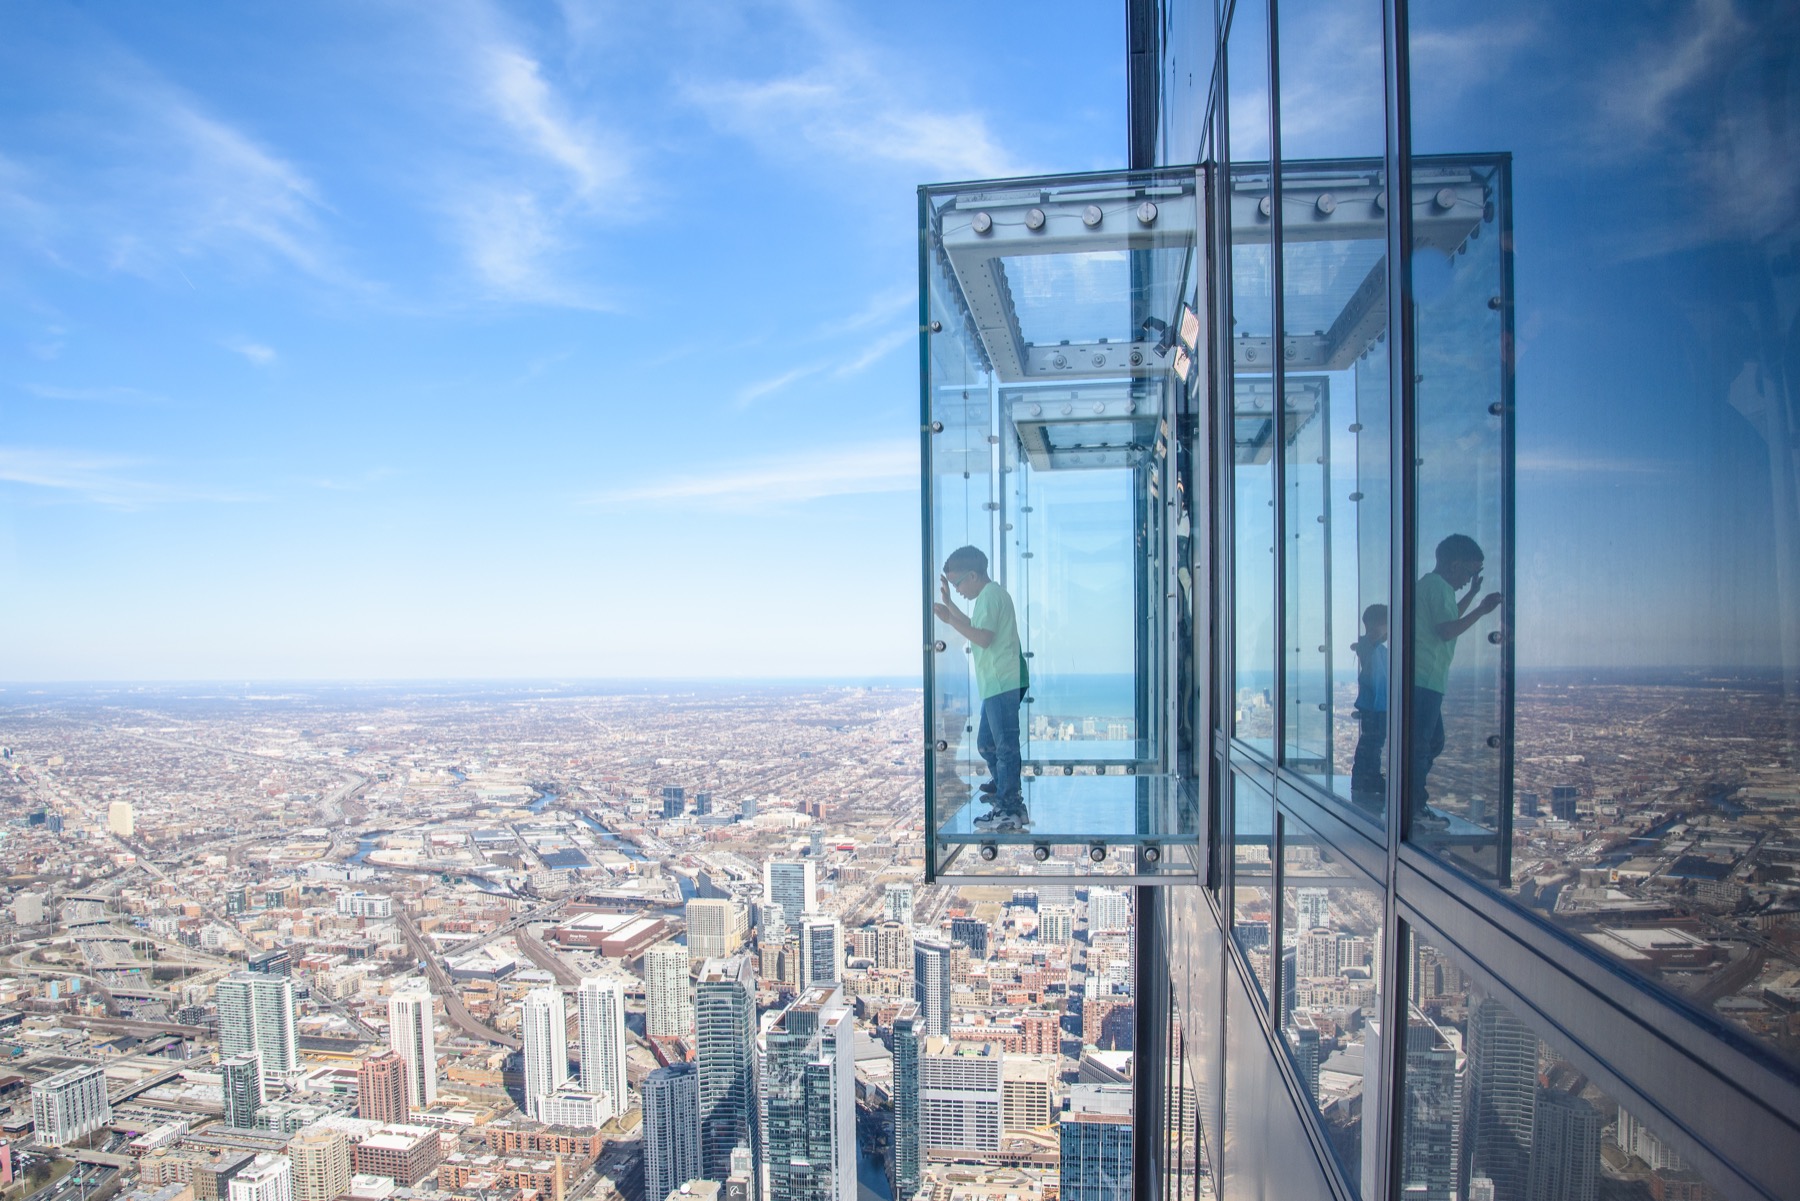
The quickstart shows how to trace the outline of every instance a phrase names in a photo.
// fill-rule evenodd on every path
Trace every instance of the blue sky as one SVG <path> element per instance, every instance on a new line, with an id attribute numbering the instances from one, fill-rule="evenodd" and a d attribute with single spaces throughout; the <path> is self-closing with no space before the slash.
<path id="1" fill-rule="evenodd" d="M 1030 37 L 1010 5 L 814 3 L 455 3 L 9 5 L 0 58 L 0 679 L 912 674 L 918 666 L 914 185 L 923 181 L 1121 166 L 1125 138 L 1123 16 L 1077 3 L 1034 5 L 1031 26 L 1080 36 Z"/>

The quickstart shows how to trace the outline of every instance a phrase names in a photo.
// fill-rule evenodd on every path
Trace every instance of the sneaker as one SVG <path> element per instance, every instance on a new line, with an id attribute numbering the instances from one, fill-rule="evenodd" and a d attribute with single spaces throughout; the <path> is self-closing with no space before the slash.
<path id="1" fill-rule="evenodd" d="M 1021 812 L 1017 813 L 1009 812 L 1000 816 L 991 828 L 994 833 L 1024 833 L 1030 831 L 1030 822 L 1027 816 Z"/>
<path id="2" fill-rule="evenodd" d="M 1413 817 L 1412 824 L 1414 829 L 1439 832 L 1449 829 L 1449 819 L 1435 810 L 1427 809 Z"/>
<path id="3" fill-rule="evenodd" d="M 972 825 L 979 830 L 991 830 L 1008 817 L 1007 811 L 995 809 L 973 819 Z"/>
<path id="4" fill-rule="evenodd" d="M 990 796 L 997 792 L 997 787 L 993 780 L 985 780 L 979 787 L 979 793 Z"/>

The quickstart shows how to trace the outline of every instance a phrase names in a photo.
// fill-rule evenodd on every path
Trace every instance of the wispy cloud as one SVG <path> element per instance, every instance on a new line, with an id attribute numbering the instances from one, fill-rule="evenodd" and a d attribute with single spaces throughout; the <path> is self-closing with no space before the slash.
<path id="1" fill-rule="evenodd" d="M 231 492 L 165 484 L 143 477 L 149 464 L 143 459 L 80 450 L 0 445 L 0 482 L 42 490 L 51 499 L 86 502 L 112 508 L 134 509 L 156 504 L 190 501 L 232 503 L 253 500 L 251 496 Z"/>
<path id="2" fill-rule="evenodd" d="M 1551 452 L 1519 454 L 1514 469 L 1520 474 L 1583 476 L 1624 475 L 1635 476 L 1672 474 L 1682 469 L 1678 464 L 1655 460 L 1618 458 L 1577 453 Z"/>
<path id="3" fill-rule="evenodd" d="M 274 363 L 278 357 L 277 351 L 267 345 L 243 339 L 231 339 L 221 343 L 225 348 L 243 357 L 256 366 L 265 367 Z"/>
<path id="4" fill-rule="evenodd" d="M 827 5 L 794 4 L 789 12 L 796 24 L 794 42 L 817 48 L 816 61 L 803 69 L 762 79 L 705 78 L 688 83 L 683 93 L 720 127 L 785 156 L 801 150 L 835 169 L 846 163 L 887 165 L 937 178 L 976 178 L 1022 174 L 1027 168 L 1003 148 L 980 111 L 922 104 L 917 64 L 883 54 L 877 46 L 845 29 Z"/>
<path id="5" fill-rule="evenodd" d="M 573 180 L 577 194 L 590 199 L 602 189 L 616 186 L 628 175 L 624 155 L 604 144 L 594 131 L 569 118 L 543 77 L 540 64 L 517 47 L 501 45 L 488 48 L 485 72 L 490 93 L 502 118 L 544 158 L 567 171 Z"/>
<path id="6" fill-rule="evenodd" d="M 125 405 L 151 405 L 168 403 L 165 397 L 139 388 L 126 386 L 71 387 L 29 383 L 21 383 L 19 388 L 32 396 L 48 400 Z"/>
<path id="7" fill-rule="evenodd" d="M 779 392 L 800 380 L 824 370 L 828 363 L 816 362 L 791 369 L 779 375 L 752 384 L 740 390 L 735 397 L 736 407 L 743 408 L 766 396 Z"/>
<path id="8" fill-rule="evenodd" d="M 910 442 L 893 442 L 836 448 L 822 447 L 803 456 L 772 459 L 734 471 L 697 471 L 652 484 L 606 491 L 587 498 L 589 504 L 618 507 L 646 504 L 695 504 L 752 507 L 812 501 L 831 497 L 912 491 L 919 483 L 918 446 Z"/>
<path id="9" fill-rule="evenodd" d="M 916 342 L 918 336 L 913 330 L 904 329 L 891 332 L 867 344 L 859 354 L 842 365 L 833 373 L 838 379 L 859 373 L 904 345 Z"/>

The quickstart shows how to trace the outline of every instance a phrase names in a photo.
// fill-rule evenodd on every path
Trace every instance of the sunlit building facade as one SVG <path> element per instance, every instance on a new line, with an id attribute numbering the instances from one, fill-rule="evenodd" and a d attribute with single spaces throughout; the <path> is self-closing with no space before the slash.
<path id="1" fill-rule="evenodd" d="M 1128 1 L 1129 172 L 930 186 L 920 191 L 928 880 L 953 884 L 1063 876 L 1134 888 L 1133 1188 L 1138 1197 L 1420 1198 L 1792 1197 L 1800 1145 L 1800 896 L 1786 866 L 1800 842 L 1800 503 L 1794 325 L 1800 309 L 1800 14 L 1790 5 L 1472 7 L 1435 0 Z M 996 584 L 1018 609 L 1019 696 L 1005 699 L 960 613 Z M 996 700 L 1019 709 L 1022 815 L 983 814 L 1007 765 L 978 732 Z"/>

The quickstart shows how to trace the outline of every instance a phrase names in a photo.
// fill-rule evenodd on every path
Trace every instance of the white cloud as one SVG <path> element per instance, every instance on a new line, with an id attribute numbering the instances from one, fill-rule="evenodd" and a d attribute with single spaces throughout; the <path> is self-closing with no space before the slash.
<path id="1" fill-rule="evenodd" d="M 176 487 L 140 478 L 137 472 L 147 465 L 143 460 L 89 451 L 18 446 L 0 446 L 0 481 L 41 490 L 58 499 L 84 501 L 112 508 L 133 509 L 152 504 L 186 501 L 237 502 L 253 499 L 245 495 L 185 487 Z"/>
<path id="2" fill-rule="evenodd" d="M 916 342 L 918 335 L 913 329 L 894 330 L 868 344 L 859 355 L 837 369 L 833 374 L 840 378 L 855 374 L 865 369 L 902 346 Z"/>
<path id="3" fill-rule="evenodd" d="M 921 476 L 917 443 L 895 442 L 836 448 L 822 447 L 803 456 L 773 459 L 735 471 L 695 472 L 657 483 L 613 490 L 590 497 L 588 503 L 618 507 L 645 504 L 697 503 L 711 505 L 726 503 L 739 507 L 804 502 L 840 496 L 916 491 Z"/>
<path id="4" fill-rule="evenodd" d="M 750 385 L 739 391 L 735 399 L 737 407 L 745 407 L 761 398 L 777 392 L 800 380 L 823 370 L 827 364 L 820 362 L 796 367 L 774 377 Z"/>
<path id="5" fill-rule="evenodd" d="M 242 356 L 254 365 L 261 367 L 274 363 L 278 357 L 277 352 L 267 345 L 240 339 L 223 342 L 225 348 Z"/>
<path id="6" fill-rule="evenodd" d="M 592 198 L 604 188 L 615 188 L 628 174 L 624 155 L 602 145 L 596 135 L 563 115 L 559 101 L 542 77 L 539 63 L 515 47 L 502 45 L 488 48 L 486 70 L 489 91 L 503 120 L 529 142 L 539 154 L 572 175 L 576 191 L 582 198 Z"/>
<path id="7" fill-rule="evenodd" d="M 126 386 L 70 387 L 29 383 L 23 383 L 18 386 L 24 391 L 41 399 L 66 401 L 132 405 L 165 403 L 165 398 L 142 389 Z"/>

